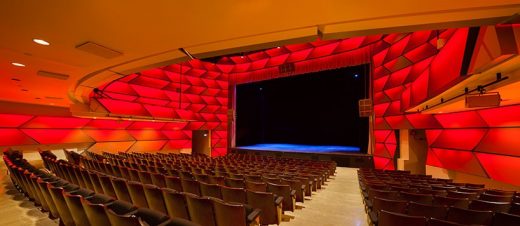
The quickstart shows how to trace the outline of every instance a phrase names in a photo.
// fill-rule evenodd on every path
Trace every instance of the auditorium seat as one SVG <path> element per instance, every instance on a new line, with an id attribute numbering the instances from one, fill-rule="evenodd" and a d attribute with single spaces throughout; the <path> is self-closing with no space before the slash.
<path id="1" fill-rule="evenodd" d="M 119 167 L 121 175 L 122 178 L 127 180 L 131 180 L 131 176 L 128 168 L 126 167 L 121 166 Z"/>
<path id="2" fill-rule="evenodd" d="M 190 220 L 196 223 L 206 226 L 216 226 L 214 213 L 212 201 L 209 197 L 199 197 L 193 194 L 186 193 L 186 199 L 190 217 Z"/>
<path id="3" fill-rule="evenodd" d="M 118 178 L 115 178 L 111 180 L 117 199 L 120 200 L 128 202 L 132 202 L 131 198 L 130 193 L 126 184 L 127 182 L 126 180 Z"/>
<path id="4" fill-rule="evenodd" d="M 485 194 L 495 195 L 502 196 L 509 196 L 513 197 L 516 193 L 516 191 L 510 191 L 494 189 L 489 189 L 484 191 Z"/>
<path id="5" fill-rule="evenodd" d="M 92 182 L 94 188 L 94 192 L 103 194 L 104 192 L 104 190 L 103 189 L 97 173 L 91 172 L 90 171 L 88 172 L 90 179 L 91 183 Z"/>
<path id="6" fill-rule="evenodd" d="M 93 182 L 92 182 L 90 177 L 88 171 L 84 169 L 80 169 L 80 173 L 83 178 L 83 179 L 85 182 L 86 188 L 91 189 L 89 190 L 95 191 L 95 188 Z"/>
<path id="7" fill-rule="evenodd" d="M 59 214 L 55 204 L 52 198 L 47 184 L 51 182 L 49 182 L 43 181 L 41 178 L 37 180 L 37 182 L 39 187 L 42 192 L 44 198 L 48 204 L 49 210 L 49 217 L 52 219 L 58 218 L 59 216 Z M 58 181 L 54 183 L 63 183 Z"/>
<path id="8" fill-rule="evenodd" d="M 107 215 L 111 226 L 141 226 L 141 224 L 138 218 L 133 214 L 120 214 L 116 213 L 113 209 L 106 209 Z"/>
<path id="9" fill-rule="evenodd" d="M 262 177 L 261 175 L 247 174 L 249 175 L 245 175 L 245 177 L 246 181 L 259 182 L 263 182 Z"/>
<path id="10" fill-rule="evenodd" d="M 68 226 L 74 226 L 75 224 L 70 211 L 63 196 L 63 192 L 66 191 L 63 187 L 55 187 L 49 184 L 48 185 L 51 196 L 59 214 L 60 221 L 63 225 Z"/>
<path id="11" fill-rule="evenodd" d="M 468 198 L 469 200 L 473 200 L 477 198 L 478 197 L 478 193 L 474 192 L 464 192 L 449 190 L 447 196 L 447 197 L 458 198 Z"/>
<path id="12" fill-rule="evenodd" d="M 131 203 L 139 207 L 148 207 L 148 205 L 144 191 L 143 184 L 139 182 L 132 181 L 128 181 L 127 184 L 128 190 L 132 201 Z"/>
<path id="13" fill-rule="evenodd" d="M 144 192 L 148 205 L 149 208 L 156 211 L 166 214 L 167 214 L 167 212 L 162 192 L 160 188 L 154 185 L 148 184 L 146 184 L 142 187 L 144 188 Z"/>
<path id="14" fill-rule="evenodd" d="M 194 174 L 195 181 L 196 180 L 200 182 L 207 183 L 205 184 L 209 184 L 211 183 L 210 180 L 209 176 L 204 174 Z"/>
<path id="15" fill-rule="evenodd" d="M 211 180 L 209 180 L 211 184 L 216 184 L 224 186 L 225 184 L 225 178 L 221 176 L 211 176 L 210 174 L 209 179 Z"/>
<path id="16" fill-rule="evenodd" d="M 440 196 L 434 196 L 433 204 L 436 205 L 445 205 L 451 207 L 468 208 L 469 204 L 469 199 L 467 198 L 456 198 Z"/>
<path id="17" fill-rule="evenodd" d="M 157 225 L 160 226 L 202 226 L 200 225 L 195 223 L 184 219 L 178 218 L 174 218 Z"/>
<path id="18" fill-rule="evenodd" d="M 246 189 L 249 190 L 262 192 L 266 192 L 267 190 L 267 184 L 264 182 L 258 182 L 250 181 L 246 180 L 245 183 Z"/>
<path id="19" fill-rule="evenodd" d="M 511 207 L 509 213 L 517 215 L 520 215 L 520 203 L 513 202 L 512 204 L 511 202 Z"/>
<path id="20" fill-rule="evenodd" d="M 222 199 L 222 195 L 220 186 L 216 184 L 210 184 L 202 182 L 199 182 L 200 186 L 201 194 L 203 196 L 212 197 L 220 199 Z"/>
<path id="21" fill-rule="evenodd" d="M 296 204 L 295 206 L 296 199 L 295 195 L 296 191 L 291 189 L 292 188 L 288 185 L 283 185 L 279 184 L 267 183 L 268 189 L 268 191 L 273 193 L 279 196 L 284 198 L 282 207 L 284 211 L 289 211 L 293 212 L 295 209 Z"/>
<path id="22" fill-rule="evenodd" d="M 177 217 L 189 220 L 190 218 L 188 210 L 186 198 L 184 193 L 181 193 L 175 190 L 167 188 L 161 188 L 164 199 L 165 204 L 168 215 L 173 218 Z"/>
<path id="23" fill-rule="evenodd" d="M 493 218 L 493 222 L 492 226 L 516 226 L 520 225 L 520 215 L 516 215 L 507 213 L 500 212 L 496 212 Z"/>
<path id="24" fill-rule="evenodd" d="M 165 176 L 163 174 L 157 173 L 153 173 L 149 174 L 151 175 L 152 184 L 161 188 L 166 187 Z"/>
<path id="25" fill-rule="evenodd" d="M 433 201 L 433 197 L 432 195 L 424 194 L 413 193 L 405 192 L 400 192 L 400 197 L 404 200 L 411 202 L 415 202 L 424 204 L 429 205 L 431 205 Z"/>
<path id="26" fill-rule="evenodd" d="M 92 226 L 109 226 L 111 225 L 106 214 L 105 209 L 106 204 L 99 204 L 93 203 L 87 200 L 83 197 L 80 198 L 82 206 L 89 221 Z"/>
<path id="27" fill-rule="evenodd" d="M 308 178 L 304 177 L 295 177 L 294 179 L 300 180 L 303 186 L 304 184 L 305 186 L 305 196 L 312 196 L 312 183 Z"/>
<path id="28" fill-rule="evenodd" d="M 180 171 L 180 178 L 184 180 L 195 180 L 195 179 L 192 173 L 187 171 Z"/>
<path id="29" fill-rule="evenodd" d="M 150 173 L 146 171 L 138 171 L 139 179 L 139 181 L 143 184 L 153 184 Z"/>
<path id="30" fill-rule="evenodd" d="M 233 203 L 227 203 L 221 200 L 217 199 L 212 199 L 215 218 L 217 226 L 248 226 L 252 223 L 256 223 L 253 225 L 258 225 L 260 222 L 260 209 L 248 210 L 243 204 Z"/>
<path id="31" fill-rule="evenodd" d="M 138 170 L 134 169 L 129 169 L 130 179 L 131 177 L 130 181 L 140 181 L 140 177 L 139 176 Z"/>
<path id="32" fill-rule="evenodd" d="M 98 178 L 100 182 L 102 188 L 104 192 L 103 192 L 104 194 L 115 198 L 116 197 L 117 197 L 113 186 L 111 180 L 115 179 L 114 177 L 110 176 L 103 175 L 99 175 Z"/>
<path id="33" fill-rule="evenodd" d="M 493 216 L 493 212 L 491 211 L 482 211 L 465 209 L 454 207 L 450 207 L 447 215 L 446 220 L 456 222 L 462 224 L 469 224 L 486 225 L 490 225 L 492 221 Z"/>
<path id="34" fill-rule="evenodd" d="M 72 195 L 64 191 L 63 196 L 67 205 L 69 209 L 74 222 L 76 226 L 90 226 L 89 220 L 81 203 L 81 195 Z"/>
<path id="35" fill-rule="evenodd" d="M 477 225 L 460 224 L 455 222 L 443 220 L 438 219 L 434 218 L 432 218 L 428 220 L 428 226 L 475 226 Z"/>
<path id="36" fill-rule="evenodd" d="M 281 223 L 282 213 L 282 207 L 283 197 L 275 197 L 274 193 L 266 192 L 262 192 L 246 191 L 247 195 L 247 203 L 254 208 L 261 210 L 260 219 L 260 224 L 262 225 L 271 224 L 275 224 L 279 225 Z"/>
<path id="37" fill-rule="evenodd" d="M 507 195 L 496 195 L 485 193 L 482 194 L 481 193 L 478 199 L 481 200 L 489 201 L 494 202 L 511 202 L 513 198 L 513 196 Z"/>
<path id="38" fill-rule="evenodd" d="M 245 184 L 243 179 L 230 178 L 226 177 L 225 180 L 225 185 L 229 187 L 241 188 L 245 188 Z"/>
<path id="39" fill-rule="evenodd" d="M 194 195 L 200 196 L 201 194 L 199 182 L 195 180 L 189 179 L 181 179 L 182 191 L 187 193 L 196 194 Z"/>
<path id="40" fill-rule="evenodd" d="M 146 208 L 138 208 L 136 213 L 135 214 L 138 218 L 141 226 L 144 225 L 159 225 L 169 220 L 169 217 L 163 213 Z M 146 224 L 144 224 L 140 222 L 144 222 Z"/>
<path id="41" fill-rule="evenodd" d="M 183 191 L 181 180 L 179 177 L 171 176 L 165 176 L 165 179 L 166 187 L 172 189 L 179 191 Z"/>
<path id="42" fill-rule="evenodd" d="M 222 198 L 224 201 L 232 203 L 236 203 L 247 204 L 247 197 L 246 190 L 243 188 L 235 188 L 231 187 L 221 186 L 221 190 Z"/>
<path id="43" fill-rule="evenodd" d="M 510 202 L 494 202 L 479 200 L 473 200 L 469 205 L 469 209 L 476 210 L 488 210 L 496 212 L 508 212 L 510 208 L 511 207 Z"/>
<path id="44" fill-rule="evenodd" d="M 285 184 L 290 186 L 291 188 L 292 189 L 296 191 L 296 201 L 299 202 L 304 202 L 305 190 L 305 185 L 302 185 L 301 181 L 297 180 L 289 179 L 282 179 L 282 184 Z"/>
<path id="45" fill-rule="evenodd" d="M 412 226 L 426 226 L 427 221 L 426 217 L 415 216 L 411 216 L 399 213 L 389 212 L 384 210 L 383 209 L 379 215 L 379 221 L 377 225 L 380 226 L 403 226 L 407 225 Z"/>
<path id="46" fill-rule="evenodd" d="M 371 222 L 377 225 L 379 221 L 379 215 L 382 210 L 384 210 L 396 213 L 406 213 L 408 203 L 406 201 L 398 200 L 385 199 L 377 197 L 375 197 L 371 200 L 373 201 L 373 205 L 371 210 L 368 215 Z"/>
<path id="47" fill-rule="evenodd" d="M 423 204 L 423 203 L 410 202 L 409 201 L 407 214 L 409 215 L 416 216 L 424 216 L 430 218 L 445 219 L 446 215 L 447 215 L 448 207 L 446 206 L 439 206 Z"/>

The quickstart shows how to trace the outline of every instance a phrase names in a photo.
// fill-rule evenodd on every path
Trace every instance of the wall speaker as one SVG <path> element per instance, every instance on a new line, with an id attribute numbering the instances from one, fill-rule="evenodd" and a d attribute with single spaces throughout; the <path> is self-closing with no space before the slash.
<path id="1" fill-rule="evenodd" d="M 359 111 L 359 116 L 362 117 L 370 117 L 370 116 L 372 113 L 372 100 L 370 99 L 362 99 L 358 101 Z"/>
<path id="2" fill-rule="evenodd" d="M 500 100 L 501 102 L 500 94 L 497 92 L 491 92 L 493 93 L 475 94 L 469 94 L 465 96 L 465 107 L 468 108 L 491 107 L 496 107 L 500 106 Z"/>

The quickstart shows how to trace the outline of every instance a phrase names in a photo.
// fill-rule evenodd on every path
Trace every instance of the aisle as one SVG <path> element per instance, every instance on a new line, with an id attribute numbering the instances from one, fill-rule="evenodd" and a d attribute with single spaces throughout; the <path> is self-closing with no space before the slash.
<path id="1" fill-rule="evenodd" d="M 336 171 L 336 176 L 326 184 L 326 188 L 318 191 L 312 195 L 312 200 L 306 201 L 303 205 L 306 207 L 303 209 L 295 210 L 295 212 L 287 212 L 287 214 L 296 217 L 288 222 L 282 222 L 279 226 L 364 226 L 368 225 L 366 221 L 367 216 L 364 209 L 357 179 L 356 169 L 350 168 L 338 167 Z"/>

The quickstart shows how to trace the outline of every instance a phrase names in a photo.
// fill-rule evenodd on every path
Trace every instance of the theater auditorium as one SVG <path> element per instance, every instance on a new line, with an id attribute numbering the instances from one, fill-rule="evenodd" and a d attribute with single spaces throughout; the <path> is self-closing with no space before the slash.
<path id="1" fill-rule="evenodd" d="M 0 2 L 0 144 L 3 162 L 0 166 L 0 225 L 22 226 L 297 226 L 519 226 L 520 219 L 520 0 L 357 1 L 324 0 L 320 1 L 227 0 L 215 1 L 151 1 L 93 0 L 5 1 Z"/>

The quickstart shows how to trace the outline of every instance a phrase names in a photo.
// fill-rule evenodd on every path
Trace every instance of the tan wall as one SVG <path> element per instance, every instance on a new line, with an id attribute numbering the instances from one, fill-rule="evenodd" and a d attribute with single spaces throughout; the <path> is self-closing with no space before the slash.
<path id="1" fill-rule="evenodd" d="M 408 170 L 415 174 L 426 174 L 425 166 L 425 162 L 427 153 L 427 144 L 424 137 L 424 133 L 419 131 L 413 131 L 406 129 L 401 129 L 399 133 L 399 139 L 400 157 L 397 162 L 397 169 L 402 170 Z"/>

